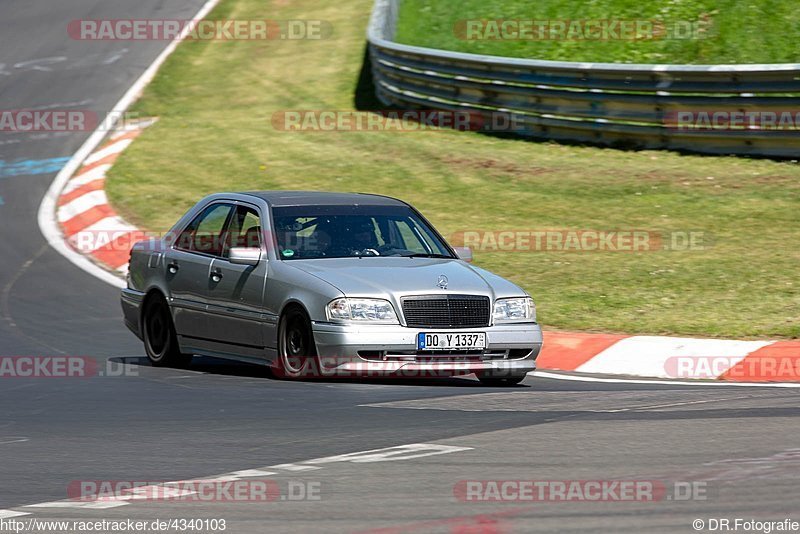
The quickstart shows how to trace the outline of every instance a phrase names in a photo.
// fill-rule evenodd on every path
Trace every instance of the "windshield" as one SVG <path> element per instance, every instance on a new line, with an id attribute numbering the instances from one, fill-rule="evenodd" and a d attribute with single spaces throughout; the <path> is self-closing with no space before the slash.
<path id="1" fill-rule="evenodd" d="M 363 206 L 298 206 L 273 208 L 273 217 L 278 244 L 278 254 L 284 260 L 356 257 L 389 256 L 454 258 L 446 245 L 431 227 L 411 209 L 405 206 Z"/>

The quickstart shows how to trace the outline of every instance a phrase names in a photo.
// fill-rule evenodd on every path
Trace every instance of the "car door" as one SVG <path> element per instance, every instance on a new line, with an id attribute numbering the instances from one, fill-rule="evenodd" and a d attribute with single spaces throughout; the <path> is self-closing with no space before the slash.
<path id="1" fill-rule="evenodd" d="M 167 251 L 165 256 L 166 280 L 172 299 L 173 316 L 177 335 L 199 339 L 207 339 L 208 317 L 208 292 L 211 282 L 211 266 L 215 257 L 222 254 L 224 229 L 234 207 L 233 203 L 217 202 L 206 207 L 193 219 L 181 233 L 172 248 Z"/>
<path id="2" fill-rule="evenodd" d="M 236 206 L 225 233 L 224 246 L 221 256 L 213 260 L 210 273 L 211 281 L 207 293 L 209 316 L 209 322 L 206 330 L 207 334 L 216 341 L 229 345 L 228 350 L 240 355 L 264 358 L 264 312 L 263 301 L 269 267 L 263 242 L 262 219 L 256 206 L 240 203 Z M 229 261 L 229 252 L 232 247 L 258 248 L 262 250 L 262 260 L 255 266 L 234 264 Z"/>

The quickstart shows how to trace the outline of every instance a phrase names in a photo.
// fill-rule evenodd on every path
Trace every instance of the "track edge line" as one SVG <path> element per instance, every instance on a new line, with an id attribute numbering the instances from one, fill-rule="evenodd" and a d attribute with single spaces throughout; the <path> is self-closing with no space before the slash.
<path id="1" fill-rule="evenodd" d="M 101 267 L 85 256 L 71 249 L 65 241 L 56 218 L 57 199 L 69 180 L 83 163 L 102 142 L 116 123 L 121 113 L 127 111 L 153 79 L 161 66 L 188 34 L 189 26 L 181 34 L 169 43 L 108 113 L 99 126 L 73 155 L 67 163 L 57 174 L 41 201 L 37 215 L 39 229 L 50 246 L 74 265 L 94 277 L 115 287 L 122 288 L 126 286 L 122 278 Z M 208 0 L 195 15 L 193 19 L 203 19 L 221 0 Z"/>

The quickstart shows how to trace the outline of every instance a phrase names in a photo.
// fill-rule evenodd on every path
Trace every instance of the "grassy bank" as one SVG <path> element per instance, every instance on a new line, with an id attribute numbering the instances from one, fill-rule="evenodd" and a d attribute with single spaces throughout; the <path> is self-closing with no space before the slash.
<path id="1" fill-rule="evenodd" d="M 204 194 L 223 190 L 300 189 L 372 192 L 400 197 L 416 205 L 447 236 L 463 230 L 614 229 L 705 232 L 709 246 L 703 250 L 642 252 L 476 252 L 476 263 L 516 281 L 536 297 L 542 322 L 547 328 L 740 337 L 793 336 L 800 334 L 800 290 L 797 276 L 800 254 L 795 242 L 800 215 L 800 168 L 796 164 L 729 158 L 684 156 L 657 152 L 627 152 L 495 138 L 467 132 L 285 132 L 272 127 L 272 115 L 283 110 L 351 110 L 364 51 L 364 32 L 372 2 L 368 0 L 303 0 L 299 1 L 225 0 L 213 16 L 229 18 L 324 19 L 333 24 L 333 38 L 323 41 L 187 42 L 178 48 L 137 105 L 136 112 L 162 117 L 125 152 L 110 174 L 108 189 L 113 204 L 128 220 L 153 231 L 167 228 Z"/>
<path id="2" fill-rule="evenodd" d="M 800 36 L 800 12 L 793 0 L 757 0 L 746 2 L 735 0 L 673 0 L 669 2 L 644 2 L 636 0 L 600 0 L 589 2 L 568 0 L 408 0 L 403 0 L 396 39 L 404 43 L 443 49 L 494 55 L 569 61 L 701 64 L 799 62 L 800 50 L 796 45 Z M 459 20 L 508 20 L 565 21 L 656 21 L 663 24 L 664 33 L 659 34 L 655 23 L 651 32 L 646 26 L 638 33 L 625 34 L 621 27 L 610 28 L 603 34 L 588 34 L 601 38 L 585 39 L 585 26 L 575 26 L 570 34 L 554 25 L 543 33 L 528 33 L 524 40 L 510 40 L 515 34 L 506 32 L 497 40 L 488 25 L 468 35 Z"/>

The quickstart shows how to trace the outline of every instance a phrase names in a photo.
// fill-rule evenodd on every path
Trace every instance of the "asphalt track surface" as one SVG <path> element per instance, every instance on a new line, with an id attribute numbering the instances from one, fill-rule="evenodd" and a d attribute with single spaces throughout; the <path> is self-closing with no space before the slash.
<path id="1" fill-rule="evenodd" d="M 190 370 L 148 367 L 139 342 L 122 326 L 117 290 L 78 269 L 47 246 L 36 224 L 37 209 L 60 161 L 73 153 L 89 134 L 0 134 L 0 198 L 0 356 L 86 356 L 115 363 L 126 376 L 83 378 L 0 378 L 0 510 L 26 512 L 21 518 L 124 519 L 214 518 L 227 520 L 227 532 L 307 531 L 466 532 L 627 531 L 693 532 L 694 519 L 737 518 L 764 520 L 798 519 L 800 459 L 797 390 L 576 382 L 530 377 L 519 388 L 491 390 L 469 378 L 417 381 L 340 381 L 291 383 L 273 380 L 264 369 L 199 358 Z M 167 43 L 77 42 L 67 37 L 66 22 L 81 18 L 189 18 L 200 8 L 200 0 L 3 0 L 0 11 L 0 109 L 42 108 L 108 111 Z M 319 500 L 256 502 L 139 501 L 109 509 L 25 507 L 64 499 L 73 480 L 164 481 L 204 478 L 257 467 L 269 471 L 285 496 L 291 487 L 317 488 Z M 464 502 L 456 490 L 467 480 L 614 480 L 698 483 L 706 497 L 684 500 L 661 498 L 653 502 Z M 351 456 L 317 463 L 308 460 L 416 443 L 450 447 L 435 455 L 407 454 L 365 462 Z M 267 468 L 289 463 L 318 469 Z"/>

